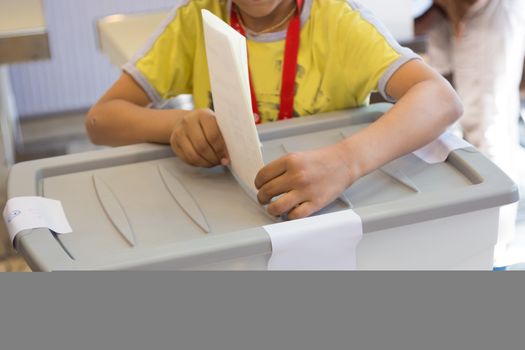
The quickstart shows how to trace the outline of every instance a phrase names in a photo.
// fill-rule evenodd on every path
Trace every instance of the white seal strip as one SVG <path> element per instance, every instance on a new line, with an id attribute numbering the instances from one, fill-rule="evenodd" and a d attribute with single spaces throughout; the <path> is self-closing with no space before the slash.
<path id="1" fill-rule="evenodd" d="M 11 239 L 12 244 L 17 234 L 24 230 L 40 228 L 47 228 L 59 234 L 71 233 L 72 229 L 65 215 L 61 202 L 56 200 L 40 197 L 16 197 L 8 200 L 3 212 L 4 221 L 8 230 L 9 235 Z"/>
<path id="2" fill-rule="evenodd" d="M 444 162 L 448 157 L 451 152 L 455 150 L 464 148 L 473 147 L 471 144 L 449 132 L 445 132 L 438 138 L 432 142 L 418 150 L 412 153 L 422 160 L 430 164 L 434 164 Z"/>
<path id="3" fill-rule="evenodd" d="M 268 270 L 356 270 L 356 248 L 362 237 L 363 231 L 361 218 L 352 210 L 344 210 L 342 211 L 264 226 L 265 231 L 270 235 L 272 246 L 272 255 L 268 264 Z"/>

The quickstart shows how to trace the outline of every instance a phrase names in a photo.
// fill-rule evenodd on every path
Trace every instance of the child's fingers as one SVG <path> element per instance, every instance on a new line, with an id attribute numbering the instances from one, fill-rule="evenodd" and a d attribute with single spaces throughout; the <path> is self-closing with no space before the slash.
<path id="1" fill-rule="evenodd" d="M 289 220 L 294 220 L 304 218 L 309 216 L 322 209 L 312 202 L 308 201 L 304 202 L 297 206 L 289 212 L 287 216 Z"/>
<path id="2" fill-rule="evenodd" d="M 287 159 L 286 161 L 287 156 L 278 159 L 270 163 L 261 169 L 256 176 L 255 181 L 255 185 L 257 189 L 262 188 L 262 186 L 271 180 L 285 173 L 287 168 Z"/>
<path id="3" fill-rule="evenodd" d="M 271 216 L 279 216 L 285 214 L 289 212 L 299 205 L 300 205 L 301 201 L 301 196 L 300 191 L 292 190 L 281 197 L 269 205 L 268 204 L 267 211 Z"/>
<path id="4" fill-rule="evenodd" d="M 172 137 L 170 141 L 170 145 L 173 152 L 174 153 L 185 162 L 187 163 L 187 161 L 184 157 L 184 154 L 180 146 L 177 141 L 177 140 Z"/>
<path id="5" fill-rule="evenodd" d="M 215 151 L 209 143 L 200 124 L 197 120 L 191 120 L 186 122 L 184 126 L 187 137 L 190 141 L 194 149 L 198 155 L 206 160 L 211 164 L 216 165 L 220 163 L 220 158 L 215 152 Z"/>
<path id="6" fill-rule="evenodd" d="M 189 159 L 188 160 L 182 148 L 176 140 L 173 140 L 171 143 L 171 147 L 176 156 L 188 164 L 192 164 L 191 163 Z"/>
<path id="7" fill-rule="evenodd" d="M 215 116 L 209 117 L 200 118 L 199 121 L 200 127 L 206 139 L 209 144 L 213 149 L 216 155 L 219 159 L 227 158 L 227 152 L 225 142 L 221 132 L 216 121 Z"/>
<path id="8" fill-rule="evenodd" d="M 293 184 L 289 179 L 286 173 L 280 176 L 279 176 L 264 184 L 259 190 L 257 194 L 258 201 L 262 204 L 267 204 L 275 197 L 284 193 L 286 193 L 293 189 Z"/>
<path id="9" fill-rule="evenodd" d="M 210 167 L 215 166 L 204 158 L 195 150 L 193 145 L 190 140 L 186 137 L 179 137 L 176 141 L 181 151 L 180 157 L 184 160 L 191 165 L 202 167 Z"/>

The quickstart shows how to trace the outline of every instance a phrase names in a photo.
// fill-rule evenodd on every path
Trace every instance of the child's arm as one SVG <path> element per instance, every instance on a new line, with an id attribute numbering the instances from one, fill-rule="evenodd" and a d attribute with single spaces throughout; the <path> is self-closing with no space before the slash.
<path id="1" fill-rule="evenodd" d="M 175 153 L 187 163 L 198 166 L 208 167 L 227 162 L 226 148 L 213 113 L 206 109 L 199 109 L 194 111 L 176 110 L 157 110 L 149 108 L 150 100 L 147 95 L 131 76 L 125 72 L 108 92 L 92 107 L 86 118 L 85 125 L 92 143 L 114 146 L 145 142 L 170 144 Z"/>
<path id="2" fill-rule="evenodd" d="M 321 209 L 337 198 L 343 191 L 359 178 L 395 159 L 427 144 L 437 137 L 462 115 L 462 105 L 452 87 L 438 74 L 421 61 L 413 60 L 404 65 L 392 76 L 387 85 L 387 93 L 398 101 L 385 115 L 365 129 L 337 144 L 321 149 L 287 155 L 265 166 L 258 174 L 255 180 L 255 186 L 259 189 L 258 198 L 262 204 L 268 204 L 274 196 L 285 194 L 268 206 L 268 212 L 276 216 L 287 213 L 290 220 L 308 216 Z"/>

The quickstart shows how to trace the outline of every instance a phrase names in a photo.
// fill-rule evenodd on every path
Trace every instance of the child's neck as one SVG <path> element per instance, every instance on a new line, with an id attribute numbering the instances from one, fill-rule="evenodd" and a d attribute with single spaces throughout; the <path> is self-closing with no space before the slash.
<path id="1" fill-rule="evenodd" d="M 291 12 L 295 10 L 296 4 L 296 0 L 284 0 L 269 14 L 262 17 L 254 17 L 238 8 L 239 13 L 242 19 L 243 24 L 250 30 L 255 33 L 262 32 L 275 32 L 283 30 L 287 27 L 289 20 L 283 21 L 287 18 L 291 19 L 294 16 L 289 16 Z"/>

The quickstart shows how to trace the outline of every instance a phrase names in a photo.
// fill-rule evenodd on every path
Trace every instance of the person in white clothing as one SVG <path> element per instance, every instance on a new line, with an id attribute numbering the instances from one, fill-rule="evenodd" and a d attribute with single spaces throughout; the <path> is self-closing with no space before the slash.
<path id="1" fill-rule="evenodd" d="M 519 148 L 518 122 L 520 106 L 519 86 L 522 74 L 525 51 L 525 0 L 434 0 L 433 5 L 423 17 L 424 21 L 420 22 L 416 21 L 416 32 L 419 24 L 428 30 L 429 44 L 428 54 L 430 64 L 444 75 L 452 75 L 454 85 L 464 104 L 464 115 L 459 121 L 459 127 L 464 138 L 487 155 L 512 178 L 517 181 L 517 159 Z M 504 266 L 521 261 L 525 261 L 525 257 L 508 256 L 507 247 L 514 237 L 517 204 L 501 209 L 499 235 L 495 253 L 495 266 Z"/>

